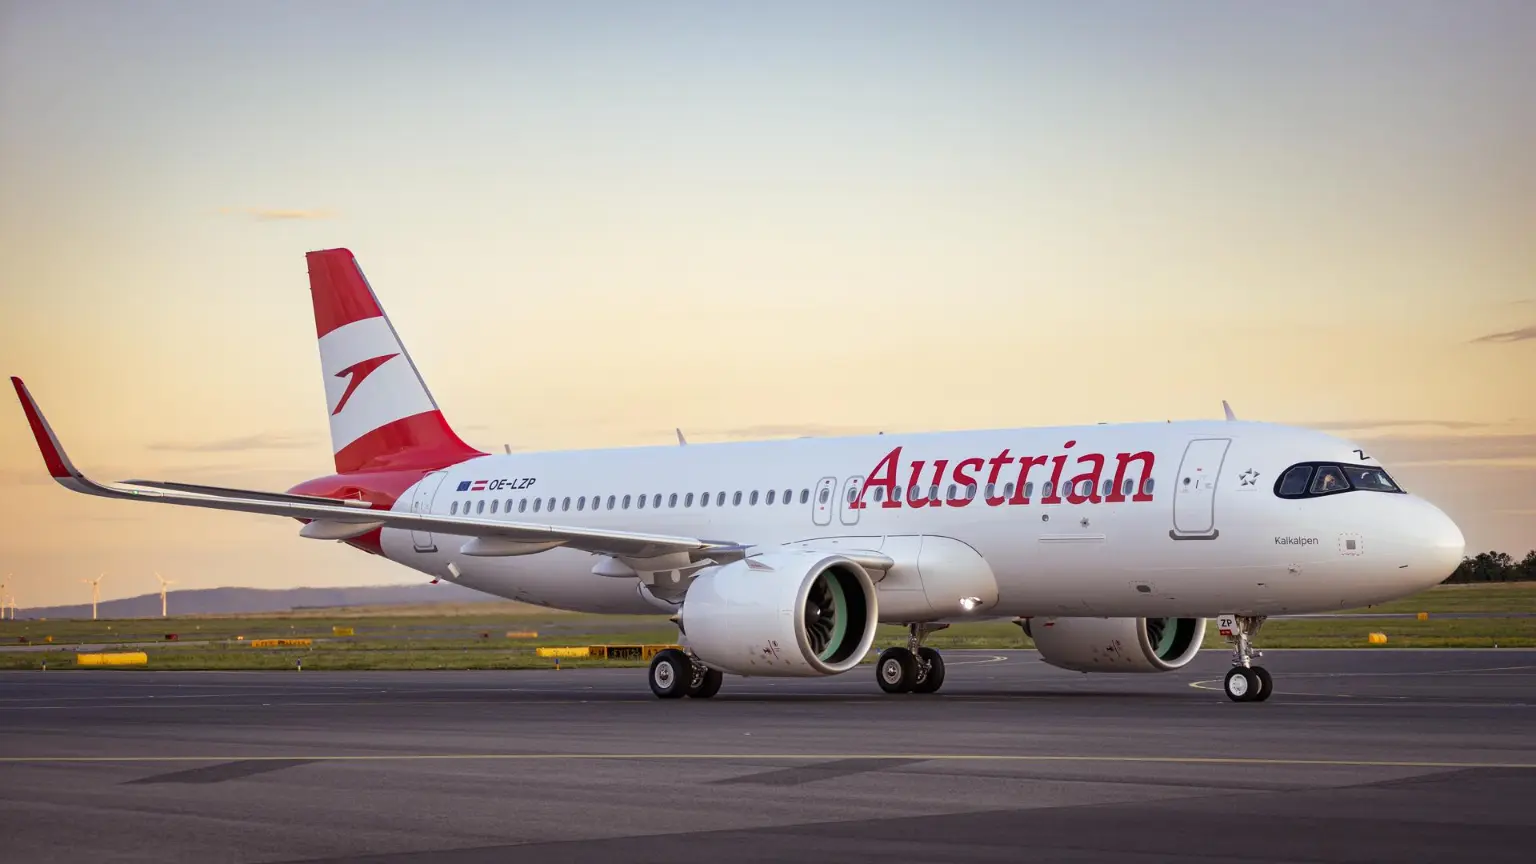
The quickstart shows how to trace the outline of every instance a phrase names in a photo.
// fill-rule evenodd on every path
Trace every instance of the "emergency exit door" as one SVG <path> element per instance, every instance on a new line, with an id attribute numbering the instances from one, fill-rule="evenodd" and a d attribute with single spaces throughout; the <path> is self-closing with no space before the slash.
<path id="1" fill-rule="evenodd" d="M 1215 502 L 1219 477 L 1230 439 L 1198 439 L 1188 443 L 1175 480 L 1173 515 L 1175 539 L 1211 539 L 1218 535 L 1215 525 Z"/>

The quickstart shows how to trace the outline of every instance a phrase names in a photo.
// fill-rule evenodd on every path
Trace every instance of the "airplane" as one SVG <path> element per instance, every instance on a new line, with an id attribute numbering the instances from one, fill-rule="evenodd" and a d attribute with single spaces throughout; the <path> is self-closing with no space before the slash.
<path id="1" fill-rule="evenodd" d="M 1180 669 L 1197 655 L 1211 618 L 1233 649 L 1224 691 L 1235 702 L 1265 702 L 1275 690 L 1271 674 L 1255 662 L 1254 637 L 1270 615 L 1324 612 L 1378 603 L 1438 584 L 1462 561 L 1465 539 L 1455 523 L 1434 505 L 1400 488 L 1375 458 L 1353 442 L 1305 428 L 1229 419 L 798 439 L 552 452 L 485 454 L 455 434 L 350 250 L 338 248 L 306 254 L 335 471 L 277 493 L 142 479 L 101 484 L 77 470 L 20 378 L 11 379 L 50 475 L 68 490 L 97 496 L 294 518 L 303 538 L 342 542 L 430 575 L 504 598 L 571 611 L 668 615 L 679 631 L 678 645 L 653 656 L 647 680 L 657 698 L 712 698 L 727 674 L 766 677 L 826 677 L 852 671 L 871 653 L 878 622 L 906 626 L 906 643 L 887 647 L 872 665 L 884 692 L 936 694 L 944 683 L 944 658 L 923 639 L 955 622 L 1006 618 L 1021 625 L 1047 664 L 1079 672 L 1154 673 Z"/>

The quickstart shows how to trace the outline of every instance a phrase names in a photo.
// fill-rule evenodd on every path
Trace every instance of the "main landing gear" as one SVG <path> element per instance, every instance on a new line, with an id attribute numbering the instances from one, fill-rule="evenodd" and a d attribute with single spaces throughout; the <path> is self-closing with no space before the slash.
<path id="1" fill-rule="evenodd" d="M 920 645 L 922 638 L 929 633 L 948 628 L 948 624 L 910 624 L 908 646 L 889 648 L 881 653 L 876 664 L 876 676 L 881 689 L 888 693 L 935 693 L 942 687 L 945 675 L 944 661 L 937 650 Z"/>
<path id="2" fill-rule="evenodd" d="M 679 698 L 686 696 L 697 698 L 710 698 L 717 694 L 723 682 L 723 674 L 718 670 L 709 668 L 680 649 L 664 649 L 654 656 L 649 669 L 649 682 L 654 695 L 664 699 Z"/>
<path id="3" fill-rule="evenodd" d="M 1257 633 L 1265 620 L 1264 616 L 1221 615 L 1218 620 L 1219 630 L 1233 645 L 1232 669 L 1225 675 L 1224 690 L 1230 699 L 1237 702 L 1266 701 L 1273 692 L 1272 676 L 1265 668 L 1251 664 L 1254 658 L 1262 657 L 1262 653 L 1252 649 L 1251 640 Z"/>

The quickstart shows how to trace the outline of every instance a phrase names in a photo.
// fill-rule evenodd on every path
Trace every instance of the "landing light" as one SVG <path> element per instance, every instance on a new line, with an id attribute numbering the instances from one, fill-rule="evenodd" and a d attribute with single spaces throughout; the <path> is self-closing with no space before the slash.
<path id="1" fill-rule="evenodd" d="M 980 605 L 981 599 L 977 597 L 967 597 L 960 600 L 961 609 L 966 612 L 972 611 Z"/>

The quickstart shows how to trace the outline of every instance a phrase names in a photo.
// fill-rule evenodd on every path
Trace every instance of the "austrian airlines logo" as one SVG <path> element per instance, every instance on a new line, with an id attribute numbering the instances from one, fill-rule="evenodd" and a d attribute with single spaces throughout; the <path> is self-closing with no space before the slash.
<path id="1" fill-rule="evenodd" d="M 331 415 L 334 416 L 341 412 L 354 392 L 363 381 L 378 368 L 386 362 L 395 357 L 399 356 L 398 352 L 370 358 L 359 362 L 343 369 L 334 376 L 340 378 L 349 378 L 347 386 Z"/>

